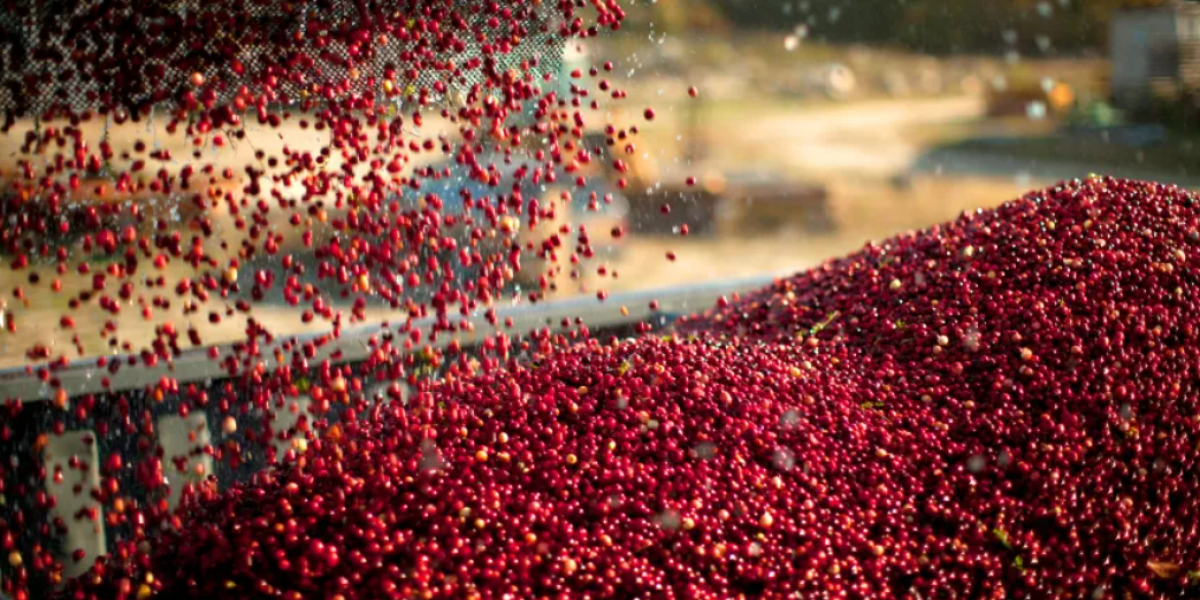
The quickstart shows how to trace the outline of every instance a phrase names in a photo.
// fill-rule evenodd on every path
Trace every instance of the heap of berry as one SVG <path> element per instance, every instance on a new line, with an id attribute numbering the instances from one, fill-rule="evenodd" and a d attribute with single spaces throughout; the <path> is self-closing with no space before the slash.
<path id="1" fill-rule="evenodd" d="M 954 222 L 875 244 L 685 322 L 684 329 L 713 331 L 740 338 L 788 341 L 820 353 L 856 350 L 864 368 L 896 392 L 906 413 L 920 407 L 934 419 L 927 425 L 961 449 L 947 457 L 944 481 L 948 505 L 927 514 L 935 530 L 943 518 L 969 514 L 978 524 L 978 534 L 1004 546 L 1009 556 L 1002 568 L 988 573 L 990 587 L 1006 580 L 1037 597 L 1121 597 L 1132 594 L 1200 593 L 1200 397 L 1200 198 L 1172 186 L 1104 178 L 1092 178 L 1029 194 L 992 211 L 969 212 Z"/>
<path id="2" fill-rule="evenodd" d="M 522 366 L 426 387 L 407 404 L 380 403 L 312 442 L 290 465 L 225 492 L 206 492 L 188 506 L 180 528 L 157 540 L 130 541 L 92 573 L 68 584 L 68 597 L 476 598 L 1047 598 L 1186 597 L 1200 592 L 1200 410 L 1197 302 L 1199 199 L 1174 187 L 1098 178 L 1028 195 L 997 210 L 966 215 L 958 222 L 890 240 L 689 320 L 675 339 L 577 345 Z"/>
<path id="3" fill-rule="evenodd" d="M 850 355 L 811 356 L 796 347 L 646 339 L 622 344 L 576 346 L 535 364 L 438 387 L 416 396 L 408 406 L 382 404 L 335 438 L 316 440 L 293 464 L 191 506 L 181 530 L 166 534 L 147 557 L 126 545 L 131 561 L 119 560 L 71 583 L 75 598 L 134 598 L 152 592 L 164 598 L 693 598 L 770 597 L 838 593 L 851 597 L 882 597 L 913 574 L 932 572 L 949 551 L 940 535 L 929 535 L 925 516 L 941 465 L 936 441 L 921 434 L 907 416 L 860 406 L 865 397 L 889 404 L 895 394 L 875 384 Z"/>

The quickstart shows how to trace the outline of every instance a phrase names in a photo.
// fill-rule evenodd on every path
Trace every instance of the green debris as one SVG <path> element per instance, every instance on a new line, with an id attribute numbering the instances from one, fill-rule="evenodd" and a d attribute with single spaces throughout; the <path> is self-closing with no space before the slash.
<path id="1" fill-rule="evenodd" d="M 1006 548 L 1012 548 L 1007 532 L 1002 529 L 996 528 L 992 530 L 993 534 L 1000 543 Z"/>
<path id="2" fill-rule="evenodd" d="M 826 328 L 835 320 L 840 316 L 840 311 L 835 310 L 827 315 L 825 319 L 811 328 L 809 332 L 809 336 L 815 335 Z"/>

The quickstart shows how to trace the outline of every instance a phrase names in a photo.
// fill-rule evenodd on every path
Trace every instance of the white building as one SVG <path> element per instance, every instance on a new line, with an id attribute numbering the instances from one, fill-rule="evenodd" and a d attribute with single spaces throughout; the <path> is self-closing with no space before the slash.
<path id="1" fill-rule="evenodd" d="M 1181 86 L 1200 86 L 1200 3 L 1180 0 L 1167 0 L 1158 5 L 1123 9 L 1116 12 L 1111 22 L 1109 42 L 1111 63 L 1111 88 L 1114 99 L 1118 104 L 1127 105 L 1142 101 L 1152 94 L 1177 91 Z"/>

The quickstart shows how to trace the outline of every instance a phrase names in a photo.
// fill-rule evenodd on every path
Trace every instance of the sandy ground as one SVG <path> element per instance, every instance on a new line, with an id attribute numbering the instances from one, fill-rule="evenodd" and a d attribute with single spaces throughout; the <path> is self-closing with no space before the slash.
<path id="1" fill-rule="evenodd" d="M 1013 198 L 1046 181 L 1031 181 L 1024 187 L 1015 178 L 989 178 L 920 176 L 911 181 L 911 189 L 897 189 L 884 182 L 846 178 L 834 182 L 830 188 L 840 229 L 831 233 L 813 233 L 796 227 L 764 235 L 741 237 L 645 237 L 632 240 L 622 255 L 609 263 L 620 274 L 617 279 L 592 277 L 588 283 L 590 289 L 601 288 L 614 292 L 740 277 L 761 273 L 777 273 L 806 269 L 826 260 L 852 252 L 868 242 L 953 219 L 966 210 L 994 206 Z M 667 251 L 676 254 L 675 262 L 666 259 Z"/>
<path id="2" fill-rule="evenodd" d="M 907 169 L 925 149 L 909 132 L 913 126 L 935 127 L 979 118 L 984 114 L 985 104 L 981 96 L 955 97 L 900 101 L 880 100 L 826 108 L 810 112 L 803 111 L 772 115 L 746 123 L 739 129 L 737 144 L 771 151 L 782 165 L 811 176 L 830 178 L 849 173 L 856 177 L 887 177 Z"/>
<path id="3" fill-rule="evenodd" d="M 997 205 L 1052 180 L 1034 177 L 1018 169 L 995 171 L 979 176 L 966 172 L 939 174 L 935 171 L 910 172 L 937 139 L 936 130 L 978 121 L 984 116 L 985 104 L 979 97 L 962 96 L 929 99 L 877 100 L 807 109 L 775 105 L 750 117 L 717 112 L 708 124 L 711 131 L 737 131 L 706 147 L 705 164 L 733 170 L 751 165 L 797 180 L 826 186 L 836 228 L 829 232 L 813 232 L 797 225 L 773 232 L 733 237 L 645 237 L 631 240 L 621 257 L 609 261 L 619 274 L 618 279 L 590 277 L 584 288 L 622 291 L 808 268 L 861 247 L 864 243 L 955 218 L 964 210 Z M 665 259 L 669 250 L 677 256 L 674 262 Z"/>

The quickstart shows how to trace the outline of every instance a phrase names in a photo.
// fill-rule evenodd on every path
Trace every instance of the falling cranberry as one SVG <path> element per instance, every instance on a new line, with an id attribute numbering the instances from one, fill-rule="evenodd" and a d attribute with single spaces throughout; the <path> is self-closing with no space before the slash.
<path id="1" fill-rule="evenodd" d="M 583 228 L 545 227 L 559 206 L 519 191 L 564 180 L 586 189 L 581 166 L 595 157 L 579 143 L 602 101 L 620 102 L 625 92 L 578 73 L 569 100 L 538 86 L 539 59 L 497 60 L 541 53 L 547 36 L 572 44 L 622 25 L 618 3 L 461 3 L 364 0 L 350 9 L 301 0 L 270 16 L 270 3 L 221 1 L 179 13 L 87 0 L 67 11 L 9 8 L 0 17 L 38 31 L 1 79 L 20 102 L 2 108 L 39 126 L 10 140 L 17 164 L 0 196 L 10 269 L 23 271 L 4 314 L 39 304 L 64 308 L 47 321 L 57 340 L 14 337 L 46 402 L 0 409 L 0 441 L 19 448 L 0 468 L 4 596 L 80 598 L 759 598 L 1192 597 L 1200 580 L 1200 428 L 1198 198 L 1175 187 L 1105 178 L 1069 182 L 919 233 L 902 235 L 742 296 L 722 296 L 711 311 L 628 341 L 593 335 L 581 315 L 524 333 L 493 308 L 516 297 L 539 301 L 556 291 L 558 274 L 588 272 L 596 252 Z M 102 352 L 87 375 L 109 394 L 71 396 L 70 360 Z M 96 464 L 77 452 L 39 470 L 36 459 L 80 429 L 80 446 L 101 456 Z M 132 120 L 154 129 L 155 143 L 116 144 L 103 132 Z M 107 558 L 62 543 L 101 527 L 112 537 Z M 337 342 L 379 313 L 394 317 L 346 355 Z M 221 375 L 206 383 L 176 379 L 197 356 Z M 264 302 L 287 310 L 302 337 L 279 331 Z M 611 138 L 616 152 L 636 155 L 633 126 Z M 521 297 L 512 291 L 529 272 L 540 285 Z M 479 341 L 470 352 L 446 336 L 454 330 Z M 104 200 L 66 210 L 63 197 Z M 109 390 L 132 372 L 139 389 Z M 57 516 L 70 494 L 85 507 Z M 231 473 L 250 473 L 244 482 L 222 488 Z M 282 144 L 252 144 L 263 130 Z M 94 484 L 68 486 L 95 468 Z M 445 124 L 456 138 L 429 134 Z"/>
<path id="2" fill-rule="evenodd" d="M 24 598 L 98 559 L 93 552 L 54 554 L 62 536 L 102 518 L 111 547 L 109 572 L 142 568 L 141 546 L 157 547 L 158 532 L 180 525 L 168 498 L 213 494 L 211 475 L 249 472 L 266 464 L 300 460 L 324 444 L 354 437 L 374 396 L 392 398 L 434 373 L 462 381 L 507 367 L 511 360 L 591 337 L 581 318 L 567 320 L 570 336 L 527 334 L 493 312 L 527 276 L 547 282 L 531 297 L 537 301 L 561 287 L 556 278 L 598 255 L 585 233 L 537 226 L 558 218 L 550 204 L 526 208 L 527 189 L 567 178 L 583 188 L 587 182 L 577 168 L 592 158 L 575 139 L 625 93 L 580 74 L 576 92 L 595 99 L 562 130 L 559 110 L 540 110 L 532 120 L 524 107 L 559 103 L 559 92 L 538 82 L 540 55 L 619 26 L 626 13 L 614 3 L 585 7 L 504 0 L 484 8 L 417 0 L 401 12 L 384 0 L 365 0 L 350 9 L 303 0 L 281 7 L 221 0 L 148 13 L 141 6 L 84 0 L 68 11 L 0 8 L 0 21 L 22 22 L 37 31 L 0 79 L 12 93 L 0 98 L 0 112 L 39 126 L 7 128 L 17 165 L 0 194 L 5 227 L 0 240 L 25 286 L 12 288 L 3 321 L 10 331 L 27 320 L 10 309 L 63 307 L 50 321 L 54 339 L 13 338 L 54 411 L 33 428 L 24 416 L 0 415 L 0 442 L 17 444 L 22 456 L 38 456 L 40 431 L 95 430 L 102 449 L 126 448 L 139 484 L 115 477 L 77 493 L 93 503 L 80 515 L 55 522 L 54 508 L 68 499 L 28 495 L 62 474 L 30 475 L 0 466 L 0 493 L 15 500 L 1 511 L 0 542 L 26 559 L 0 578 L 0 596 Z M 406 574 L 390 573 L 376 588 L 334 583 L 319 593 L 321 560 L 293 556 L 275 567 L 305 571 L 302 595 L 403 598 Z M 380 309 L 401 316 L 353 364 L 335 344 L 345 331 L 375 319 Z M 158 410 L 188 421 L 207 414 L 204 431 L 177 434 L 195 447 L 157 450 Z M 109 393 L 77 397 L 59 372 L 79 357 L 100 354 L 87 378 Z M 142 598 L 160 594 L 164 579 L 129 574 L 112 579 L 115 597 Z M 449 329 L 477 333 L 466 315 L 488 313 L 492 325 L 468 356 L 455 342 L 441 348 Z M 207 383 L 177 379 L 185 356 L 201 357 L 223 378 Z M 131 120 L 154 141 L 107 135 Z M 274 593 L 243 580 L 225 592 L 236 597 Z M 118 384 L 130 375 L 147 380 L 132 396 Z M 343 555 L 314 550 L 314 556 L 358 564 L 345 548 Z M 423 133 L 446 125 L 459 134 L 451 138 Z M 482 466 L 512 458 L 491 450 Z M 50 285 L 40 285 L 46 267 L 57 270 Z M 575 556 L 580 574 L 590 568 Z"/>

